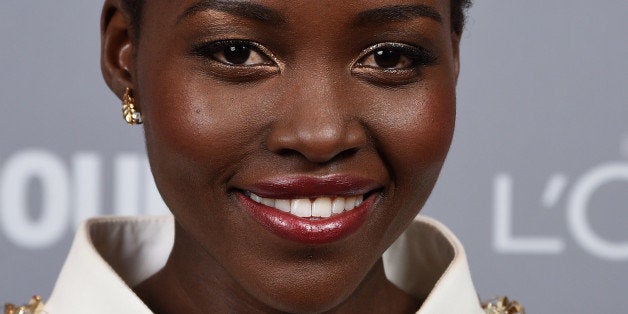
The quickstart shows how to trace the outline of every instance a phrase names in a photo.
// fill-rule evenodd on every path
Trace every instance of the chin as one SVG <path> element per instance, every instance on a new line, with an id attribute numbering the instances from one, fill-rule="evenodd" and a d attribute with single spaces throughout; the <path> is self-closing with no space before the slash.
<path id="1" fill-rule="evenodd" d="M 325 267 L 303 263 L 302 269 L 296 269 L 291 272 L 279 271 L 275 274 L 283 274 L 281 278 L 271 278 L 265 281 L 270 284 L 253 290 L 257 295 L 257 299 L 274 309 L 282 312 L 295 313 L 321 313 L 329 311 L 343 304 L 356 290 L 366 274 L 361 274 L 354 269 L 351 273 L 341 269 L 331 272 Z M 308 268 L 310 270 L 305 276 L 303 268 Z M 313 267 L 315 270 L 318 266 L 319 271 L 312 271 Z"/>

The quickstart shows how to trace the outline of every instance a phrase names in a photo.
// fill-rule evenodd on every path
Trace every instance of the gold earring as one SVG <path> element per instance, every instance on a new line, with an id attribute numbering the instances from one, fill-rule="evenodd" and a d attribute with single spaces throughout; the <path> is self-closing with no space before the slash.
<path id="1" fill-rule="evenodd" d="M 122 111 L 123 117 L 126 122 L 131 125 L 141 124 L 143 123 L 141 113 L 135 109 L 135 101 L 131 93 L 132 93 L 131 88 L 127 87 L 123 96 L 122 105 Z"/>

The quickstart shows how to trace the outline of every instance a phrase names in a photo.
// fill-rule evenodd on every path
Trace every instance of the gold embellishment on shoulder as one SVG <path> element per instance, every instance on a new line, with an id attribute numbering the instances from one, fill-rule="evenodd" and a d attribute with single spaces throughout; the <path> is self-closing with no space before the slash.
<path id="1" fill-rule="evenodd" d="M 12 304 L 5 304 L 5 309 L 4 313 L 7 314 L 44 314 L 43 308 L 44 304 L 40 296 L 33 296 L 28 304 L 20 306 L 16 306 Z"/>
<path id="2" fill-rule="evenodd" d="M 522 306 L 516 301 L 511 301 L 506 297 L 500 297 L 491 300 L 483 304 L 484 309 L 486 314 L 525 314 L 525 310 L 523 306 Z"/>

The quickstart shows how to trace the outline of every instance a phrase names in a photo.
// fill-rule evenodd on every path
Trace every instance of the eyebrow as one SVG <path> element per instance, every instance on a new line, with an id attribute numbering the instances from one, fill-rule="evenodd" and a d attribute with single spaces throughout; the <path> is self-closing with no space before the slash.
<path id="1" fill-rule="evenodd" d="M 177 19 L 177 24 L 183 20 L 197 13 L 204 11 L 211 10 L 223 12 L 230 14 L 257 21 L 263 24 L 274 26 L 282 25 L 286 23 L 286 19 L 281 14 L 274 10 L 265 6 L 259 4 L 248 2 L 221 0 L 201 0 L 186 9 Z"/>
<path id="2" fill-rule="evenodd" d="M 387 6 L 365 11 L 358 14 L 353 23 L 354 26 L 363 26 L 406 21 L 421 17 L 428 18 L 443 24 L 443 17 L 432 7 L 425 5 L 395 5 L 393 6 Z"/>

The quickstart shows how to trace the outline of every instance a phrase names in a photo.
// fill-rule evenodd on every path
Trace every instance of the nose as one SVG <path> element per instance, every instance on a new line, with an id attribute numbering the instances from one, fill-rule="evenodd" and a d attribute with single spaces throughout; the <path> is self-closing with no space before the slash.
<path id="1" fill-rule="evenodd" d="M 297 155 L 313 163 L 326 163 L 343 156 L 351 155 L 364 147 L 367 141 L 366 131 L 361 124 L 355 111 L 350 109 L 358 109 L 348 104 L 343 104 L 340 96 L 336 97 L 330 89 L 312 85 L 308 88 L 304 87 L 290 90 L 289 97 L 284 97 L 285 103 L 281 104 L 287 110 L 281 110 L 285 113 L 276 120 L 267 139 L 268 148 L 273 152 L 282 155 Z"/>

